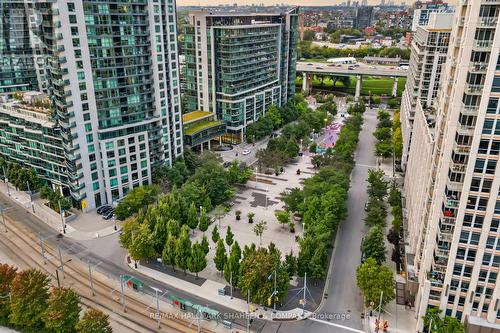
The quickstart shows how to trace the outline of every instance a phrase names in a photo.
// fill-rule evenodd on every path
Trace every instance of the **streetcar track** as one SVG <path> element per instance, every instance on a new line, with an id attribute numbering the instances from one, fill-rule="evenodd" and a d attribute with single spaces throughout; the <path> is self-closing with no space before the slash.
<path id="1" fill-rule="evenodd" d="M 151 318 L 142 311 L 133 308 L 138 307 L 142 309 L 150 306 L 130 296 L 125 294 L 125 299 L 129 313 L 134 313 L 139 316 L 142 320 L 147 319 L 148 325 L 135 319 L 130 316 L 124 317 L 121 311 L 116 311 L 117 301 L 112 297 L 110 297 L 110 290 L 115 290 L 107 284 L 97 279 L 94 279 L 94 286 L 95 294 L 100 296 L 105 300 L 112 301 L 113 305 L 109 305 L 104 301 L 100 302 L 96 299 L 86 295 L 85 290 L 89 289 L 87 282 L 82 276 L 86 276 L 87 272 L 82 268 L 66 263 L 64 271 L 79 287 L 79 293 L 81 297 L 91 303 L 96 304 L 114 313 L 118 314 L 121 318 L 147 330 L 157 330 L 157 326 L 152 327 L 148 324 L 152 324 Z M 55 271 L 59 265 L 56 250 L 45 244 L 45 251 L 47 255 L 46 265 L 33 258 L 30 254 L 26 253 L 33 263 L 31 265 L 25 258 L 18 255 L 19 259 L 25 263 L 27 267 L 32 267 L 37 266 L 41 268 L 53 277 Z M 28 230 L 22 230 L 19 228 L 11 226 L 13 221 L 9 218 L 10 222 L 8 228 L 10 232 L 18 238 L 38 256 L 39 254 L 38 248 L 39 244 L 33 237 L 32 233 Z M 178 318 L 161 318 L 162 327 L 168 327 L 170 333 L 173 329 L 179 332 L 195 332 L 190 323 Z M 6 244 L 3 237 L 0 240 L 4 245 L 11 249 L 14 247 L 20 250 L 21 253 L 25 251 L 15 242 L 8 237 L 4 237 L 11 245 Z M 76 244 L 74 253 L 79 255 L 86 249 Z M 137 332 L 134 328 L 128 326 L 120 321 L 119 324 Z M 60 242 L 62 249 L 68 250 L 68 246 L 63 246 L 64 242 Z M 206 329 L 202 329 L 203 332 L 213 332 Z M 76 247 L 81 247 L 81 252 L 77 251 Z M 48 269 L 47 265 L 51 265 L 52 269 Z"/>

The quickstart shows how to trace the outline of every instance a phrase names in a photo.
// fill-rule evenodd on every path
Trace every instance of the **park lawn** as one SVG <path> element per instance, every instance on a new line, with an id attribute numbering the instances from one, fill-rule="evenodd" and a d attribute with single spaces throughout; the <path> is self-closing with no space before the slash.
<path id="1" fill-rule="evenodd" d="M 393 79 L 389 78 L 383 78 L 365 77 L 363 81 L 361 92 L 362 95 L 369 95 L 370 93 L 373 95 L 391 95 L 392 89 Z M 314 88 L 319 89 L 331 90 L 333 91 L 337 90 L 347 92 L 353 94 L 355 89 L 356 83 L 356 79 L 352 77 L 350 85 L 347 89 L 342 83 L 339 79 L 336 83 L 335 88 L 333 86 L 333 81 L 329 78 L 325 78 L 321 86 L 321 80 L 313 78 L 312 83 Z M 401 96 L 405 88 L 406 78 L 399 78 L 398 83 L 398 96 Z M 297 77 L 297 85 L 302 85 L 302 77 Z"/>

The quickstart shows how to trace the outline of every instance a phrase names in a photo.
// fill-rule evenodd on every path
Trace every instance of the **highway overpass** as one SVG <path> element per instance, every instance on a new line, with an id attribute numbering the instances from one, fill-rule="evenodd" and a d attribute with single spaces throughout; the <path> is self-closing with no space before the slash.
<path id="1" fill-rule="evenodd" d="M 313 75 L 347 76 L 356 76 L 356 83 L 355 98 L 358 99 L 360 95 L 363 76 L 368 76 L 389 77 L 394 78 L 392 93 L 393 97 L 397 95 L 397 91 L 398 77 L 407 77 L 407 70 L 396 66 L 378 66 L 359 63 L 355 65 L 337 65 L 325 63 L 301 62 L 297 62 L 297 73 L 302 73 L 303 81 L 302 90 L 308 94 L 311 92 L 311 80 Z"/>

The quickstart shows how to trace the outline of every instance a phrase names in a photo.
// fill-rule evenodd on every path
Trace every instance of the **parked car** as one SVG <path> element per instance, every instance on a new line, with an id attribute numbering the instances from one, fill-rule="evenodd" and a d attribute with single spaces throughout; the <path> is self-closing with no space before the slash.
<path id="1" fill-rule="evenodd" d="M 231 164 L 231 162 L 230 161 L 226 161 L 223 163 L 223 166 L 224 168 L 228 168 Z"/>
<path id="2" fill-rule="evenodd" d="M 114 209 L 110 210 L 106 215 L 103 215 L 104 220 L 108 220 L 112 218 L 114 215 Z"/>
<path id="3" fill-rule="evenodd" d="M 251 151 L 247 149 L 245 149 L 242 151 L 242 155 L 246 155 L 250 154 Z"/>
<path id="4" fill-rule="evenodd" d="M 108 205 L 104 205 L 102 206 L 97 209 L 97 213 L 99 214 L 103 214 L 103 212 L 111 208 L 112 207 Z"/>
<path id="5" fill-rule="evenodd" d="M 365 202 L 364 209 L 366 211 L 368 211 L 369 203 L 367 202 Z"/>

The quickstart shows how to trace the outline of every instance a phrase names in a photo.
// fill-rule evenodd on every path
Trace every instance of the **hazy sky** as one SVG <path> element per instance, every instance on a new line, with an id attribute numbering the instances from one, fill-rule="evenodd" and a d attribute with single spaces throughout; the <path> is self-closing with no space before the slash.
<path id="1" fill-rule="evenodd" d="M 177 6 L 196 5 L 209 5 L 228 4 L 232 4 L 236 3 L 244 5 L 248 4 L 257 3 L 262 3 L 266 5 L 272 5 L 278 3 L 284 3 L 293 5 L 308 6 L 314 6 L 312 5 L 322 6 L 338 4 L 346 0 L 287 0 L 289 1 L 283 0 L 284 1 L 276 0 L 177 0 Z M 368 0 L 369 5 L 376 5 L 380 4 L 380 0 Z M 414 0 L 406 0 L 406 3 L 409 4 L 414 2 Z M 394 0 L 398 5 L 403 0 Z M 456 1 L 455 0 L 447 1 L 452 4 Z M 390 0 L 386 0 L 387 3 Z"/>

